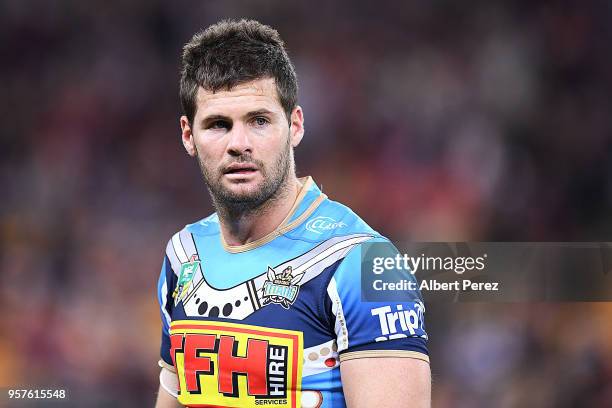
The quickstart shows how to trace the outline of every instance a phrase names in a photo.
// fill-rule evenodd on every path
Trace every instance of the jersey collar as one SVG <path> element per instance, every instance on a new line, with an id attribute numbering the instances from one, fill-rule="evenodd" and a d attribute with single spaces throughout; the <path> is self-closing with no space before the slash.
<path id="1" fill-rule="evenodd" d="M 304 222 L 327 197 L 316 185 L 311 176 L 298 179 L 302 186 L 294 203 L 288 214 L 278 227 L 270 233 L 259 239 L 243 245 L 228 246 L 220 230 L 220 236 L 221 242 L 225 250 L 231 253 L 238 253 L 247 251 L 261 246 L 286 233 L 294 229 Z"/>

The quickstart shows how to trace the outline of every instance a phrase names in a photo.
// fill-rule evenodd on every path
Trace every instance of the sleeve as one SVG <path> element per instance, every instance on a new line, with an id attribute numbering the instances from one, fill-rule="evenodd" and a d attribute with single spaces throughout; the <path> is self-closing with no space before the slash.
<path id="1" fill-rule="evenodd" d="M 424 319 L 425 307 L 418 289 L 414 275 L 408 270 L 397 269 L 386 275 L 404 282 L 403 289 L 385 293 L 377 293 L 374 301 L 367 295 L 372 283 L 376 276 L 368 266 L 367 257 L 379 253 L 394 260 L 399 253 L 390 242 L 381 238 L 369 243 L 364 243 L 352 249 L 338 266 L 327 287 L 330 320 L 336 335 L 341 362 L 351 359 L 369 357 L 404 357 L 420 359 L 429 362 L 427 343 L 427 334 L 425 330 Z M 362 260 L 362 253 L 366 254 Z"/>
<path id="2" fill-rule="evenodd" d="M 170 342 L 169 329 L 171 320 L 173 300 L 172 294 L 174 283 L 174 273 L 172 269 L 170 261 L 166 255 L 162 265 L 157 287 L 157 294 L 162 325 L 160 356 L 161 356 L 160 365 L 167 368 L 173 369 L 173 363 L 170 354 Z"/>

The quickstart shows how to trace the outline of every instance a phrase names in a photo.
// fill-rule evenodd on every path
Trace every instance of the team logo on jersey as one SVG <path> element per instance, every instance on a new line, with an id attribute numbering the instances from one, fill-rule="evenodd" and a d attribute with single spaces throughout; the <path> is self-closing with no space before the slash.
<path id="1" fill-rule="evenodd" d="M 282 272 L 278 273 L 272 268 L 268 266 L 267 279 L 263 285 L 263 292 L 262 296 L 264 305 L 271 303 L 279 304 L 287 310 L 291 304 L 293 304 L 299 292 L 299 286 L 298 284 L 304 276 L 304 272 L 298 274 L 294 276 L 292 273 L 292 267 L 288 265 Z"/>
<path id="2" fill-rule="evenodd" d="M 303 358 L 303 336 L 301 332 L 225 322 L 212 322 L 185 320 L 171 322 L 170 333 L 171 346 L 170 353 L 177 371 L 179 382 L 179 390 L 178 401 L 184 405 L 193 406 L 256 407 L 263 405 L 273 405 L 279 407 L 299 408 Z"/>
<path id="3" fill-rule="evenodd" d="M 187 292 L 197 269 L 201 263 L 197 254 L 194 254 L 190 259 L 190 261 L 182 264 L 177 284 L 172 296 L 175 300 L 175 306 L 182 299 Z"/>
<path id="4" fill-rule="evenodd" d="M 306 229 L 311 232 L 318 234 L 321 234 L 326 231 L 333 230 L 338 228 L 342 228 L 348 226 L 343 222 L 339 222 L 334 219 L 330 217 L 322 216 L 317 216 L 306 223 Z"/>

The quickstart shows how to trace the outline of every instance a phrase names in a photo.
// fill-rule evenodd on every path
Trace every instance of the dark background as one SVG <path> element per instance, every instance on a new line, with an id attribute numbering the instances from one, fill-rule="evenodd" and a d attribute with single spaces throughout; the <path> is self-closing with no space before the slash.
<path id="1" fill-rule="evenodd" d="M 612 165 L 612 121 L 610 117 L 612 94 L 612 4 L 608 1 L 352 1 L 348 2 L 220 1 L 0 1 L 0 227 L 2 243 L 0 255 L 0 385 L 23 388 L 59 386 L 68 390 L 74 406 L 147 406 L 153 403 L 158 382 L 159 316 L 154 292 L 165 245 L 174 231 L 209 214 L 212 208 L 195 163 L 184 154 L 179 132 L 178 70 L 181 47 L 195 31 L 225 17 L 253 17 L 280 30 L 301 80 L 299 98 L 306 115 L 306 136 L 296 151 L 298 175 L 312 175 L 330 197 L 350 206 L 376 229 L 396 241 L 596 241 L 611 241 Z M 605 407 L 612 403 L 612 305 L 605 303 L 431 304 L 427 314 L 432 360 L 434 407 Z"/>

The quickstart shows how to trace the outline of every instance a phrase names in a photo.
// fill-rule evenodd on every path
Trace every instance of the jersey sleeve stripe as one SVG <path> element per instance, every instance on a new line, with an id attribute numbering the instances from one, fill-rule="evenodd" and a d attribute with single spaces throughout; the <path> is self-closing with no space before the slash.
<path id="1" fill-rule="evenodd" d="M 340 355 L 340 361 L 343 362 L 349 360 L 363 358 L 379 358 L 383 357 L 404 358 L 412 358 L 422 360 L 428 363 L 430 362 L 428 355 L 419 352 L 406 350 L 365 350 L 361 351 L 347 352 Z"/>
<path id="2" fill-rule="evenodd" d="M 338 352 L 340 352 L 347 349 L 349 345 L 348 336 L 348 330 L 339 294 L 337 288 L 335 278 L 332 277 L 329 284 L 328 283 L 327 291 L 332 303 L 332 312 L 335 318 L 335 323 L 334 328 L 337 339 L 338 348 Z"/>
<path id="3" fill-rule="evenodd" d="M 166 255 L 169 261 L 174 274 L 177 275 L 181 268 L 181 263 L 179 259 L 174 248 L 173 242 L 172 238 L 168 243 L 166 249 Z"/>
<path id="4" fill-rule="evenodd" d="M 180 239 L 180 232 L 175 234 L 174 234 L 172 238 L 172 245 L 176 254 L 177 257 L 180 262 L 180 263 L 184 263 L 188 262 L 188 258 Z"/>
<path id="5" fill-rule="evenodd" d="M 184 229 L 179 232 L 179 238 L 183 248 L 188 260 L 191 260 L 191 256 L 198 255 L 198 253 L 191 233 L 186 230 L 188 229 Z"/>

